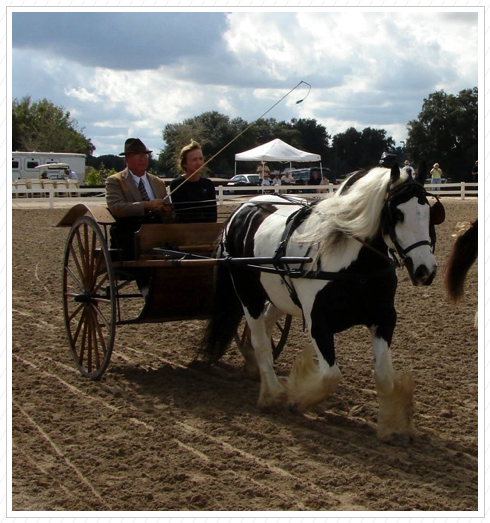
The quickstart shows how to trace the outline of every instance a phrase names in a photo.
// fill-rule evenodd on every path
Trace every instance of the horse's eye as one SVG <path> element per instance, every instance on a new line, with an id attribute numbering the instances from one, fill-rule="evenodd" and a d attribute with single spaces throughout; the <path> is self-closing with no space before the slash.
<path id="1" fill-rule="evenodd" d="M 394 213 L 394 219 L 396 223 L 401 222 L 401 224 L 404 220 L 404 215 L 402 211 L 398 209 L 396 209 Z"/>

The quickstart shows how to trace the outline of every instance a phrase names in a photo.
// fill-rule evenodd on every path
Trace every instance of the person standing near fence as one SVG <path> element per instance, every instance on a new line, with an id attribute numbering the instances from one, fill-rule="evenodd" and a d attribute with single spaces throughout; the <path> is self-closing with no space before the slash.
<path id="1" fill-rule="evenodd" d="M 474 166 L 472 170 L 472 182 L 477 183 L 478 181 L 478 160 L 476 160 Z"/>
<path id="2" fill-rule="evenodd" d="M 442 182 L 442 177 L 443 173 L 438 163 L 435 163 L 433 167 L 430 172 L 431 178 L 431 184 L 441 184 Z M 436 191 L 440 191 L 440 187 L 437 187 L 432 190 Z"/>

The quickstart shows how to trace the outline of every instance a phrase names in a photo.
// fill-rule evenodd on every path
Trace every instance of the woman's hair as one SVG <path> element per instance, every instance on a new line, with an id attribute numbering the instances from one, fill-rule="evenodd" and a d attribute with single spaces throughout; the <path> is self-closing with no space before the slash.
<path id="1" fill-rule="evenodd" d="M 184 171 L 184 164 L 186 160 L 187 154 L 192 151 L 197 149 L 202 151 L 201 147 L 199 143 L 192 139 L 191 140 L 188 145 L 184 146 L 181 150 L 180 152 L 179 161 L 180 166 Z"/>

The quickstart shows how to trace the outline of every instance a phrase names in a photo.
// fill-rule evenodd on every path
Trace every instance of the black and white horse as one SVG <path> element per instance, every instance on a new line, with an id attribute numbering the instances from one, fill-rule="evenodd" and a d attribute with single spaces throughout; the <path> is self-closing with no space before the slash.
<path id="1" fill-rule="evenodd" d="M 335 355 L 334 335 L 355 325 L 365 324 L 371 333 L 377 391 L 379 400 L 378 437 L 383 440 L 404 444 L 412 438 L 414 432 L 412 419 L 413 381 L 410 376 L 400 377 L 394 373 L 390 347 L 397 317 L 394 301 L 397 284 L 395 262 L 399 257 L 415 286 L 429 286 L 436 275 L 437 264 L 433 254 L 435 242 L 434 216 L 443 208 L 439 201 L 431 209 L 423 184 L 424 172 L 415 180 L 395 165 L 391 170 L 379 167 L 352 174 L 333 196 L 310 206 L 303 205 L 299 200 L 287 201 L 279 197 L 264 196 L 251 199 L 232 214 L 225 227 L 217 253 L 218 257 L 300 256 L 313 258 L 313 262 L 297 268 L 286 267 L 278 263 L 269 268 L 251 267 L 221 267 L 217 269 L 215 309 L 203 341 L 203 352 L 210 362 L 217 361 L 225 352 L 244 312 L 251 331 L 251 340 L 260 372 L 261 385 L 258 407 L 286 405 L 304 411 L 321 402 L 335 389 L 341 378 Z M 311 337 L 312 347 L 299 356 L 288 378 L 279 380 L 274 371 L 270 337 L 274 324 L 284 314 L 302 317 Z"/>

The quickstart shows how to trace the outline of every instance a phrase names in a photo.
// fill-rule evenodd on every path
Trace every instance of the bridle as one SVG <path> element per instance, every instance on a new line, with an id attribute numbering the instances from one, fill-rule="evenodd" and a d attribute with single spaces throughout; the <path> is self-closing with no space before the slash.
<path id="1" fill-rule="evenodd" d="M 404 265 L 408 253 L 418 247 L 428 245 L 434 254 L 436 241 L 435 225 L 443 223 L 445 219 L 445 210 L 437 195 L 430 193 L 420 184 L 414 181 L 411 181 L 388 191 L 382 211 L 383 222 L 387 232 L 396 250 L 390 249 L 391 253 L 398 262 L 398 264 Z M 407 247 L 402 247 L 398 241 L 395 230 L 396 223 L 395 214 L 398 203 L 401 199 L 406 200 L 410 192 L 410 197 L 415 196 L 426 203 L 430 206 L 430 213 L 429 230 L 430 240 L 423 240 L 415 242 Z M 435 197 L 436 201 L 431 207 L 427 196 Z M 400 261 L 397 260 L 398 255 Z"/>

